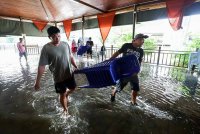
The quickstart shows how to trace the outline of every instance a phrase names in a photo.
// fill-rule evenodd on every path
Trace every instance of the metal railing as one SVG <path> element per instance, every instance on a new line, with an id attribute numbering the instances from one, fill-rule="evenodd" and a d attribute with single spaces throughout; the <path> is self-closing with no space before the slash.
<path id="1" fill-rule="evenodd" d="M 161 50 L 161 48 L 160 46 L 158 50 L 150 50 L 144 49 L 144 53 L 143 62 L 146 63 L 155 64 L 159 65 L 170 66 L 186 68 L 188 67 L 189 53 L 190 55 L 191 51 L 177 51 L 165 50 Z M 40 49 L 38 45 L 33 45 L 31 46 L 27 46 L 27 51 L 29 55 L 34 54 L 38 54 L 40 53 Z M 116 47 L 110 46 L 112 47 L 106 47 L 106 59 L 109 59 L 112 55 L 112 54 L 118 50 L 118 48 Z M 101 47 L 94 46 L 93 49 L 95 56 L 93 56 L 98 58 L 98 61 L 101 61 L 101 56 L 99 55 L 100 49 Z M 103 60 L 105 60 L 104 58 Z"/>
<path id="2" fill-rule="evenodd" d="M 36 55 L 40 54 L 40 47 L 37 45 L 27 45 L 26 48 L 27 54 L 30 55 Z"/>
<path id="3" fill-rule="evenodd" d="M 161 50 L 161 48 L 160 46 L 158 50 L 144 50 L 145 54 L 144 55 L 143 62 L 145 63 L 149 63 L 153 64 L 169 66 L 180 67 L 186 68 L 188 67 L 189 53 L 190 55 L 191 51 L 177 51 L 165 50 Z"/>

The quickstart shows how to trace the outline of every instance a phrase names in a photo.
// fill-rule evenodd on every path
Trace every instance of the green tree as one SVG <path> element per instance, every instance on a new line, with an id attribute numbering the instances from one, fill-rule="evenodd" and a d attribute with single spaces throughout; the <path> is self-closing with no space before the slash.
<path id="1" fill-rule="evenodd" d="M 196 48 L 200 49 L 200 38 L 196 37 L 198 38 L 194 38 L 189 46 L 190 49 L 195 50 Z"/>
<path id="2" fill-rule="evenodd" d="M 113 39 L 110 39 L 111 44 L 114 44 L 115 47 L 120 47 L 125 43 L 133 41 L 132 40 L 132 33 L 127 33 L 129 34 L 114 34 L 116 35 L 111 38 Z"/>
<path id="3" fill-rule="evenodd" d="M 155 50 L 157 47 L 155 43 L 155 40 L 153 39 L 146 39 L 143 46 L 144 49 L 148 49 Z"/>
<path id="4" fill-rule="evenodd" d="M 132 33 L 127 33 L 129 34 L 125 34 L 121 36 L 122 43 L 123 41 L 124 43 L 127 42 L 131 42 L 132 40 Z"/>

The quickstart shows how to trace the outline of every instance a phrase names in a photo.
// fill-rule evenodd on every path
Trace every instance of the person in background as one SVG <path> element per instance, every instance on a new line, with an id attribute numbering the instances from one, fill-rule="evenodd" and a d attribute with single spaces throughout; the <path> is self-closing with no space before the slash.
<path id="1" fill-rule="evenodd" d="M 74 56 L 76 56 L 77 48 L 77 46 L 75 40 L 73 38 L 72 42 L 71 49 Z"/>
<path id="2" fill-rule="evenodd" d="M 26 60 L 27 63 L 27 55 L 25 45 L 23 39 L 24 38 L 19 38 L 19 42 L 17 43 L 17 47 L 19 51 L 19 59 L 21 63 L 21 57 L 24 56 Z"/>
<path id="3" fill-rule="evenodd" d="M 124 57 L 125 56 L 127 55 L 134 54 L 136 56 L 139 61 L 140 65 L 141 65 L 142 60 L 144 53 L 142 48 L 140 47 L 143 45 L 144 41 L 144 39 L 148 38 L 148 36 L 143 34 L 137 34 L 133 40 L 132 39 L 132 43 L 127 43 L 123 44 L 121 48 L 112 55 L 110 59 L 112 59 L 111 60 L 115 58 L 120 54 L 122 53 Z M 139 81 L 138 76 L 137 74 L 133 74 L 131 77 L 118 80 L 116 86 L 113 90 L 111 96 L 111 102 L 113 102 L 115 101 L 115 97 L 116 93 L 121 91 L 126 86 L 129 81 L 132 89 L 131 96 L 131 104 L 135 105 L 139 105 L 136 102 L 136 100 L 137 94 L 140 89 L 139 88 Z"/>
<path id="4" fill-rule="evenodd" d="M 81 43 L 82 39 L 80 38 L 79 37 L 77 44 L 78 49 L 81 45 Z"/>
<path id="5" fill-rule="evenodd" d="M 94 44 L 90 36 L 89 39 L 86 43 L 87 47 L 88 45 L 87 54 L 87 60 L 89 56 L 90 56 L 92 60 L 92 48 Z"/>
<path id="6" fill-rule="evenodd" d="M 77 68 L 72 55 L 70 49 L 69 45 L 65 42 L 60 41 L 61 36 L 60 35 L 60 31 L 57 27 L 53 26 L 52 26 L 48 28 L 47 32 L 49 37 L 51 41 L 45 45 L 43 46 L 40 57 L 37 75 L 34 87 L 37 91 L 40 87 L 40 82 L 42 75 L 43 74 L 45 70 L 45 66 L 48 65 L 50 70 L 53 75 L 56 93 L 59 93 L 60 97 L 60 102 L 63 108 L 63 113 L 68 114 L 68 95 L 74 91 L 76 86 L 73 74 L 73 67 Z"/>
<path id="7" fill-rule="evenodd" d="M 106 49 L 104 45 L 101 47 L 100 54 L 101 57 L 100 58 L 102 57 L 102 62 L 103 60 L 103 56 L 106 60 Z"/>

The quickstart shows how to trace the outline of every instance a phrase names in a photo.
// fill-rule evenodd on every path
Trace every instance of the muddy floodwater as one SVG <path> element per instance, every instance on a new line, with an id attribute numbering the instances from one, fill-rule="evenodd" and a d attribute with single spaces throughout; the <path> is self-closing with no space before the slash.
<path id="1" fill-rule="evenodd" d="M 58 100 L 58 95 L 55 93 L 54 84 L 52 80 L 51 73 L 47 70 L 41 80 L 41 88 L 38 92 L 34 91 L 33 87 L 36 74 L 39 55 L 29 55 L 27 64 L 23 58 L 21 62 L 19 62 L 18 54 L 11 54 L 4 52 L 0 52 L 0 134 L 134 134 L 200 134 L 200 90 L 199 77 L 196 72 L 192 74 L 185 69 L 169 67 L 164 67 L 145 64 L 142 65 L 142 69 L 139 75 L 140 83 L 140 91 L 137 99 L 139 106 L 134 106 L 130 105 L 130 93 L 131 91 L 129 85 L 121 92 L 117 94 L 115 103 L 111 103 L 110 100 L 111 87 L 108 87 L 96 89 L 78 89 L 70 96 L 69 111 L 70 115 L 66 117 L 62 115 L 62 109 Z"/>

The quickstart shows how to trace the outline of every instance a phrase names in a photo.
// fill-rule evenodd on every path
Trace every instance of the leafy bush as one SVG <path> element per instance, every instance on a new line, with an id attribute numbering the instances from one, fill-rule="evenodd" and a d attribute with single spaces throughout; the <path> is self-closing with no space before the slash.
<path id="1" fill-rule="evenodd" d="M 145 39 L 145 41 L 143 47 L 144 49 L 148 49 L 155 50 L 157 47 L 156 43 L 155 45 L 155 40 L 153 39 Z"/>

